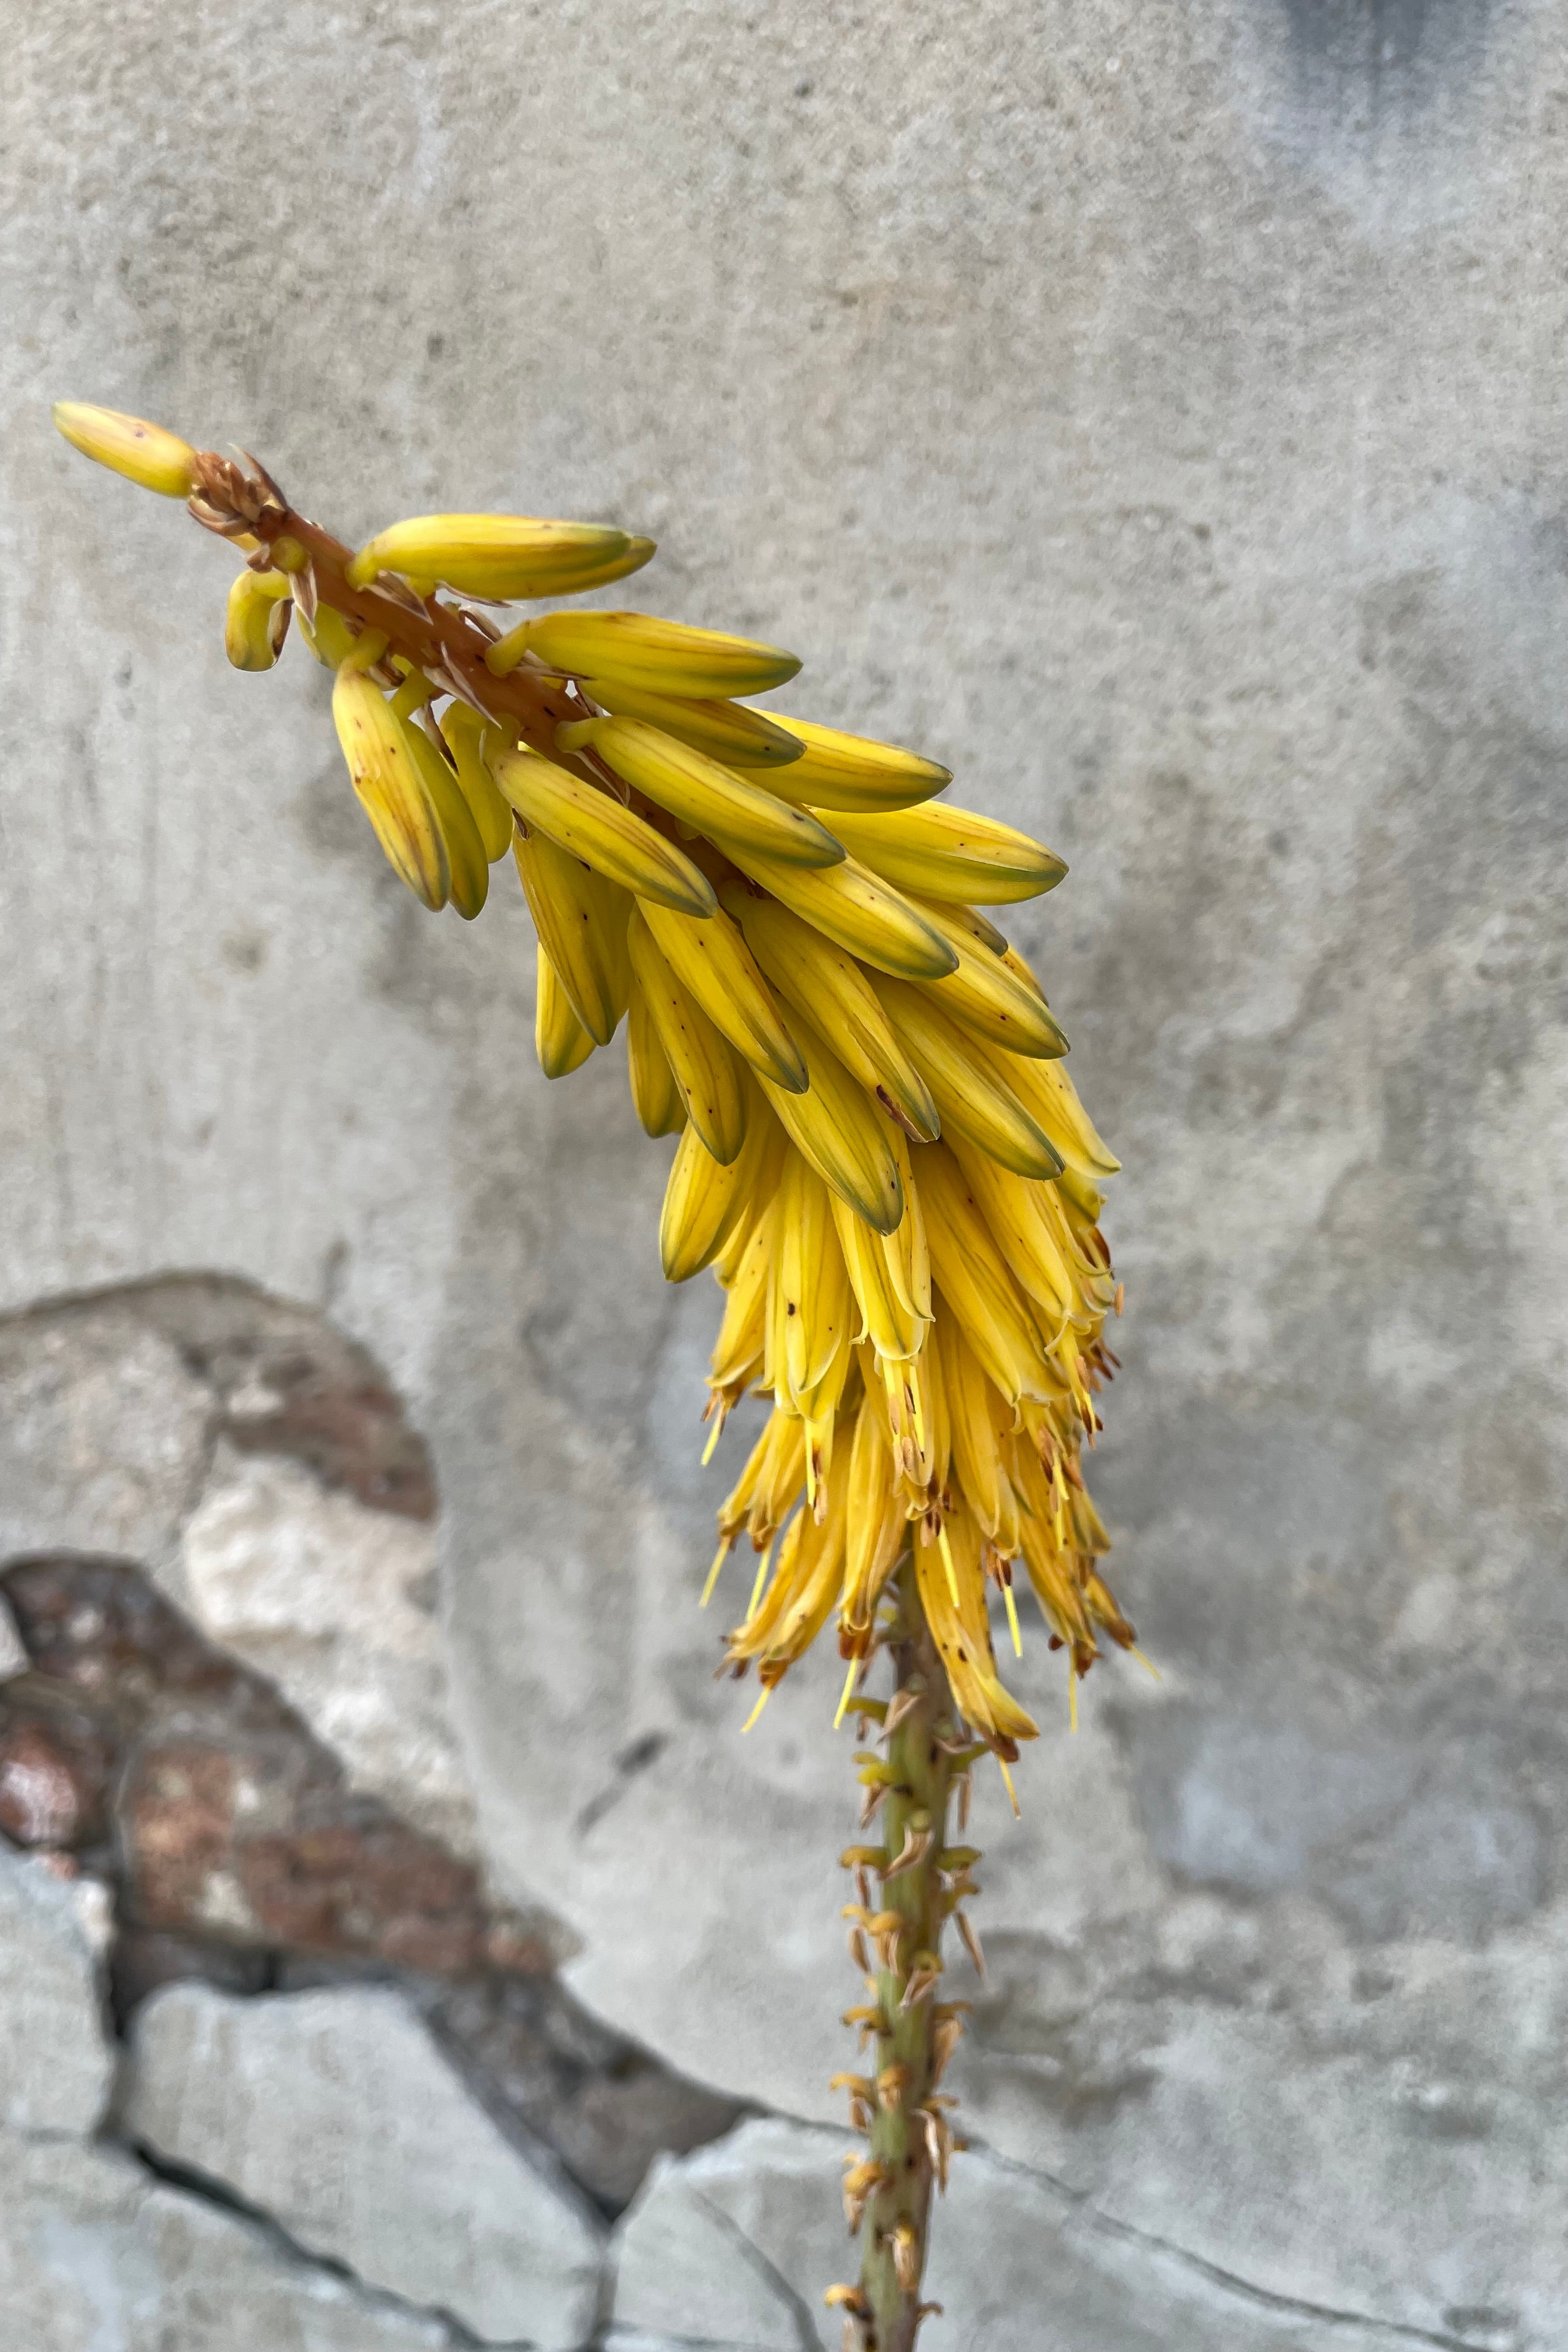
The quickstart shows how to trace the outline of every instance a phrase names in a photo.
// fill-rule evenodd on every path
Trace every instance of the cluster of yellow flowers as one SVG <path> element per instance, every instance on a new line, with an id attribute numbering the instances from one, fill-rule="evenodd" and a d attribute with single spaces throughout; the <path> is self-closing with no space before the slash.
<path id="1" fill-rule="evenodd" d="M 745 705 L 795 676 L 799 662 L 772 646 L 626 612 L 550 611 L 501 632 L 489 606 L 598 588 L 641 567 L 653 544 L 610 528 L 453 514 L 399 522 L 353 553 L 293 510 L 270 478 L 109 411 L 62 404 L 59 428 L 85 453 L 170 496 L 247 554 L 229 595 L 226 646 L 237 667 L 269 668 L 293 615 L 334 680 L 332 710 L 353 785 L 394 870 L 427 907 L 479 912 L 494 862 L 512 852 L 538 931 L 537 1050 L 547 1076 L 567 1075 L 625 1026 L 632 1102 L 650 1135 L 679 1134 L 660 1227 L 664 1272 L 678 1282 L 711 1265 L 727 1297 L 710 1380 L 713 1429 L 750 1390 L 773 1397 L 771 1417 L 720 1517 L 721 1542 L 708 1590 L 742 1532 L 759 1561 L 727 1653 L 738 1674 L 755 1664 L 765 1696 L 834 1616 L 851 1687 L 877 1646 L 878 1600 L 911 1543 L 921 1598 L 958 1705 L 972 1732 L 1006 1760 L 1036 1727 L 998 1679 L 989 1622 L 994 1588 L 1019 1642 L 1012 1581 L 1018 1561 L 1075 1676 L 1097 1656 L 1099 1637 L 1132 1638 L 1095 1565 L 1108 1543 L 1079 1470 L 1098 1391 L 1113 1368 L 1102 1327 L 1121 1300 L 1099 1224 L 1101 1181 L 1116 1169 L 1062 1066 L 1067 1045 L 1035 973 L 983 910 L 1050 890 L 1066 867 L 1017 830 L 936 800 L 949 772 L 911 752 Z"/>

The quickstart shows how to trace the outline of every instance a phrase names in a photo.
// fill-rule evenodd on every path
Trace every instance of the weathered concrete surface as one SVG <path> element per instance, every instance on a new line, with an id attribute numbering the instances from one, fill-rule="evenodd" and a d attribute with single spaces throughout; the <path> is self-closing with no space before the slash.
<path id="1" fill-rule="evenodd" d="M 474 1803 L 447 1701 L 446 1657 L 437 1625 L 436 1498 L 427 1454 L 370 1362 L 319 1317 L 231 1282 L 171 1280 L 44 1306 L 0 1322 L 0 1559 L 36 1551 L 125 1555 L 144 1563 L 166 1594 L 217 1643 L 269 1679 L 344 1761 L 356 1786 L 384 1799 L 423 1829 L 468 1853 L 475 1849 Z"/>
<path id="2" fill-rule="evenodd" d="M 122 2150 L 94 2144 L 114 2070 L 94 1969 L 89 1884 L 63 1882 L 37 1863 L 0 1849 L 0 2304 L 6 2342 L 37 2352 L 436 2352 L 456 2339 L 437 2315 L 408 2311 L 302 2260 L 278 2235 L 186 2192 L 161 2185 Z"/>
<path id="3" fill-rule="evenodd" d="M 978 803 L 1042 830 L 1074 867 L 1062 893 L 1026 917 L 1093 1104 L 1128 1163 L 1110 1221 L 1131 1299 L 1100 1475 L 1129 1602 L 1165 1681 L 1097 1675 L 1078 1743 L 1037 1644 L 1023 1675 L 1052 1730 L 1023 1773 L 1024 1828 L 983 1807 L 994 1979 L 960 2081 L 988 2136 L 1265 2289 L 1510 2352 L 1562 2340 L 1561 2132 L 1548 2118 L 1561 1878 L 1565 1240 L 1561 845 L 1564 745 L 1563 7 L 1249 0 L 734 12 L 624 1 L 522 16 L 500 0 L 122 8 L 107 27 L 40 0 L 13 45 L 2 256 L 17 331 L 0 360 L 8 499 L 5 1007 L 0 1298 L 207 1264 L 328 1305 L 385 1363 L 433 1440 L 451 1522 L 447 1622 L 489 1853 L 584 1936 L 580 1989 L 696 2074 L 812 2112 L 841 2049 L 835 1852 L 848 1819 L 826 1661 L 738 1744 L 736 1694 L 709 1681 L 716 1624 L 690 1612 L 713 1488 L 690 1467 L 711 1290 L 666 1296 L 652 1251 L 663 1158 L 634 1129 L 614 1054 L 552 1089 L 531 1068 L 529 927 L 509 888 L 474 929 L 422 919 L 382 868 L 342 782 L 316 677 L 231 676 L 218 652 L 223 553 L 47 439 L 38 404 L 57 391 L 106 398 L 263 451 L 307 504 L 352 532 L 438 502 L 625 516 L 664 541 L 647 601 L 795 644 L 810 665 L 797 707 L 929 745 Z"/>
<path id="4" fill-rule="evenodd" d="M 249 1953 L 258 1988 L 283 1960 L 389 1969 L 500 1993 L 510 1975 L 547 1973 L 560 1948 L 553 1921 L 489 1904 L 477 1867 L 353 1786 L 342 1764 L 264 1679 L 208 1641 L 132 1564 L 68 1554 L 26 1559 L 0 1576 L 30 1670 L 0 1687 L 0 1832 L 64 1874 L 88 1873 L 72 1885 L 78 1905 L 92 1888 L 123 1931 L 226 1946 L 232 1960 Z"/>
<path id="5" fill-rule="evenodd" d="M 31 2352 L 440 2352 L 458 2340 L 438 2318 L 399 2308 L 291 2255 L 269 2232 L 188 2194 L 159 2185 L 125 2156 L 68 2142 L 13 2143 L 0 2133 L 0 2159 L 5 2185 L 5 2223 L 0 2233 L 0 2292 L 11 2340 Z"/>
<path id="6" fill-rule="evenodd" d="M 1203 2346 L 1205 2352 L 1394 2352 L 1398 2332 L 1251 2292 L 1171 2250 L 1106 2221 L 1053 2180 L 978 2152 L 957 2167 L 939 2215 L 927 2286 L 942 2309 L 921 2327 L 921 2352 L 1149 2352 Z M 613 2352 L 632 2352 L 644 2336 L 772 2352 L 827 2352 L 839 2329 L 823 2305 L 825 2291 L 854 2268 L 830 2193 L 843 2147 L 842 2136 L 772 2118 L 744 2126 L 730 2137 L 679 2161 L 662 2161 L 616 2234 Z"/>
<path id="7" fill-rule="evenodd" d="M 370 1509 L 351 1495 L 324 1493 L 308 1470 L 286 1459 L 247 1459 L 220 1445 L 198 1505 L 184 1527 L 179 1558 L 181 1597 L 204 1631 L 273 1682 L 323 1740 L 342 1754 L 356 1784 L 387 1799 L 425 1830 L 466 1852 L 473 1849 L 473 1805 L 452 1730 L 442 1656 L 435 1621 L 436 1551 L 434 1529 L 406 1517 Z"/>
<path id="8" fill-rule="evenodd" d="M 367 2284 L 450 2315 L 487 2341 L 526 2344 L 542 2352 L 574 2352 L 591 2334 L 598 2305 L 601 2229 L 541 2147 L 531 2163 L 508 2143 L 461 2087 L 417 2020 L 395 1992 L 357 1988 L 237 2000 L 203 1986 L 179 1985 L 157 1993 L 137 2015 L 123 2105 L 124 2130 L 160 2157 L 222 2184 L 311 2252 L 344 2264 Z"/>

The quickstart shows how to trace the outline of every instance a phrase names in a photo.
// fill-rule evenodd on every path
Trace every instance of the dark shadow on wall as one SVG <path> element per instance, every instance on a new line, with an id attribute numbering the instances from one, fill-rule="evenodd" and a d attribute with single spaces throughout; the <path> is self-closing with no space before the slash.
<path id="1" fill-rule="evenodd" d="M 1492 18 L 1492 0 L 1281 0 L 1299 82 L 1309 103 L 1334 116 L 1416 111 L 1443 88 L 1463 80 L 1483 54 Z"/>

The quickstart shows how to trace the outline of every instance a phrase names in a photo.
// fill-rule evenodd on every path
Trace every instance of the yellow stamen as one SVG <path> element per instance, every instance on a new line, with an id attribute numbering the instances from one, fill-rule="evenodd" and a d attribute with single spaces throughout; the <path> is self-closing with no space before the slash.
<path id="1" fill-rule="evenodd" d="M 848 1705 L 855 1680 L 861 1662 L 858 1658 L 851 1658 L 833 1725 L 835 1731 L 840 1727 Z"/>
<path id="2" fill-rule="evenodd" d="M 755 1704 L 742 1728 L 742 1736 L 750 1731 L 757 1722 L 772 1693 L 773 1685 L 767 1685 L 762 1691 Z"/>
<path id="3" fill-rule="evenodd" d="M 771 1540 L 763 1552 L 757 1570 L 744 1622 L 749 1624 L 754 1617 L 761 1599 L 771 1558 L 773 1545 Z"/>
<path id="4" fill-rule="evenodd" d="M 1011 1775 L 1007 1764 L 999 1755 L 997 1760 L 1016 1819 L 1021 1817 L 1021 1811 Z"/>
<path id="5" fill-rule="evenodd" d="M 946 1524 L 944 1520 L 940 1524 L 938 1539 L 943 1560 L 951 1599 L 956 1608 L 960 1601 L 960 1597 L 955 1567 Z"/>
<path id="6" fill-rule="evenodd" d="M 700 1607 L 706 1609 L 710 1602 L 721 1568 L 731 1548 L 731 1538 L 726 1538 L 721 1544 L 712 1562 L 700 1599 Z"/>
<path id="7" fill-rule="evenodd" d="M 1005 1583 L 1003 1589 L 1015 1656 L 1022 1658 L 1023 1651 L 1020 1629 L 1012 1585 L 1009 1581 Z"/>
<path id="8" fill-rule="evenodd" d="M 1137 1659 L 1153 1679 L 1157 1682 L 1163 1681 L 1163 1677 L 1151 1660 L 1134 1644 L 1130 1644 L 1131 1654 Z"/>
<path id="9" fill-rule="evenodd" d="M 1069 1648 L 1068 1654 L 1069 1670 L 1069 1731 L 1075 1735 L 1079 1728 L 1078 1676 Z"/>
<path id="10" fill-rule="evenodd" d="M 717 1419 L 705 1444 L 701 1456 L 701 1467 L 709 1466 L 721 1437 L 724 1424 L 724 1418 L 721 1412 Z"/>

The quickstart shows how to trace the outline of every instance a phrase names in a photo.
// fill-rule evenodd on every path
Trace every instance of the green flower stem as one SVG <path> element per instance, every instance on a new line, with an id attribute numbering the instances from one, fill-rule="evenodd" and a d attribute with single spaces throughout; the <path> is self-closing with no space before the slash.
<path id="1" fill-rule="evenodd" d="M 872 1909 L 899 1916 L 896 1949 L 883 1937 L 879 1956 L 897 1963 L 876 1970 L 878 2096 L 870 2128 L 868 2157 L 887 2175 L 871 2192 L 864 2217 L 861 2288 L 870 2316 L 862 2320 L 866 2352 L 910 2352 L 918 2330 L 934 2171 L 923 2110 L 933 2084 L 935 2014 L 942 1994 L 940 1977 L 921 1998 L 905 2001 L 912 1982 L 939 1955 L 945 1919 L 937 1862 L 945 1843 L 949 1801 L 954 1772 L 956 1717 L 945 1674 L 921 1605 L 912 1560 L 906 1560 L 897 1578 L 898 1618 L 888 1644 L 895 1667 L 896 1696 L 889 1712 L 904 1704 L 887 1745 L 889 1790 L 879 1814 L 887 1856 L 895 1860 L 909 1843 L 924 1848 L 918 1861 L 872 1889 Z"/>

